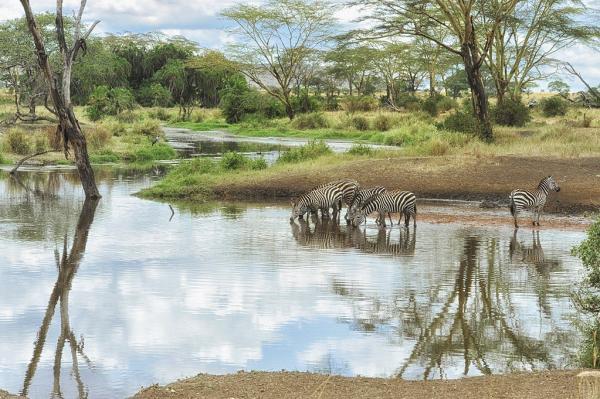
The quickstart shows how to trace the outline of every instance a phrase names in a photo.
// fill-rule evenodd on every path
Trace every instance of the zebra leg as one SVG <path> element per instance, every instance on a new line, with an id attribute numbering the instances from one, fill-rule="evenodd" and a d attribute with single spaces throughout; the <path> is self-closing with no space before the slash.
<path id="1" fill-rule="evenodd" d="M 390 226 L 393 226 L 392 215 L 391 217 L 391 212 L 389 212 L 388 215 L 390 222 Z M 385 228 L 385 224 L 384 222 L 384 226 Z M 384 218 L 385 220 L 385 217 Z"/>
<path id="2" fill-rule="evenodd" d="M 539 208 L 537 214 L 537 226 L 540 226 L 540 222 L 539 222 L 542 211 L 542 208 Z"/>
<path id="3" fill-rule="evenodd" d="M 405 218 L 405 228 L 407 228 L 408 230 L 410 219 L 410 214 L 411 213 L 407 212 L 404 214 Z"/>
<path id="4" fill-rule="evenodd" d="M 416 221 L 417 211 L 416 204 L 413 210 L 413 227 L 416 228 Z"/>

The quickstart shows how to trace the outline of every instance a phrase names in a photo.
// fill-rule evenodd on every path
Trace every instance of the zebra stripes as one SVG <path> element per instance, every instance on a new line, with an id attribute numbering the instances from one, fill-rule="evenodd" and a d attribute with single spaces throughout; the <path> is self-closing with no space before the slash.
<path id="1" fill-rule="evenodd" d="M 326 187 L 331 186 L 338 188 L 342 193 L 342 201 L 349 207 L 356 196 L 360 189 L 360 185 L 356 180 L 350 179 L 341 179 L 336 181 L 328 182 L 316 187 L 315 189 L 318 189 Z M 340 203 L 339 208 L 341 211 L 342 203 Z"/>
<path id="2" fill-rule="evenodd" d="M 336 218 L 343 195 L 342 191 L 335 186 L 325 186 L 313 190 L 299 197 L 297 201 L 292 201 L 292 213 L 290 219 L 291 222 L 296 218 L 302 218 L 304 214 L 310 211 L 315 214 L 320 209 L 323 217 L 328 217 L 330 208 L 333 208 L 333 216 Z"/>
<path id="3" fill-rule="evenodd" d="M 345 217 L 346 221 L 351 221 L 361 207 L 386 191 L 385 187 L 379 186 L 371 188 L 358 190 L 347 210 Z"/>
<path id="4" fill-rule="evenodd" d="M 405 226 L 408 227 L 411 215 L 413 218 L 413 226 L 416 226 L 416 196 L 410 192 L 397 190 L 383 193 L 376 198 L 362 206 L 352 220 L 353 226 L 358 226 L 366 221 L 366 217 L 370 214 L 375 211 L 379 212 L 379 220 L 383 227 L 385 227 L 385 215 L 389 213 L 390 223 L 393 227 L 391 213 L 400 213 L 399 224 L 403 214 L 405 218 Z"/>
<path id="5" fill-rule="evenodd" d="M 514 220 L 514 224 L 515 228 L 518 228 L 518 213 L 524 209 L 528 209 L 533 211 L 532 221 L 534 226 L 539 226 L 539 220 L 548 196 L 551 191 L 559 192 L 560 188 L 552 176 L 548 176 L 541 180 L 536 190 L 530 191 L 519 189 L 513 190 L 510 195 L 510 210 Z"/>

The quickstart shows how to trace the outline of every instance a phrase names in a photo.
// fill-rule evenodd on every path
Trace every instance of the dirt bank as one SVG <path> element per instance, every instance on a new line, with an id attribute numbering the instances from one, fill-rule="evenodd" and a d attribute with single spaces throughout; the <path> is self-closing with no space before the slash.
<path id="1" fill-rule="evenodd" d="M 274 373 L 260 372 L 242 372 L 235 374 L 220 376 L 201 374 L 195 377 L 164 386 L 153 386 L 139 392 L 134 398 L 141 399 L 178 398 L 346 398 L 403 398 L 410 399 L 425 398 L 448 399 L 484 398 L 563 399 L 576 398 L 578 387 L 576 379 L 577 371 L 552 371 L 537 373 L 526 373 L 468 378 L 458 380 L 412 381 L 397 379 L 366 378 L 360 377 L 353 378 L 294 372 L 278 372 Z"/>
<path id="2" fill-rule="evenodd" d="M 506 202 L 509 194 L 514 188 L 534 188 L 542 177 L 552 174 L 561 185 L 561 192 L 553 195 L 546 207 L 547 212 L 573 213 L 600 209 L 600 157 L 567 159 L 507 156 L 479 158 L 475 156 L 441 157 L 366 159 L 320 165 L 316 171 L 312 168 L 302 168 L 292 165 L 281 173 L 269 174 L 249 182 L 219 183 L 214 190 L 218 196 L 224 199 L 269 199 L 293 197 L 321 183 L 343 177 L 353 177 L 365 186 L 381 185 L 391 189 L 401 188 L 412 191 L 422 198 L 434 198 L 499 201 Z"/>

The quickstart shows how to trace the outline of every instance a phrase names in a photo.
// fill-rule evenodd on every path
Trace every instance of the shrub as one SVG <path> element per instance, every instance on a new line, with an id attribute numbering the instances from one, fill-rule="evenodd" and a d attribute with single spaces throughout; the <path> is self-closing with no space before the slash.
<path id="1" fill-rule="evenodd" d="M 147 144 L 135 150 L 131 160 L 137 162 L 149 162 L 159 160 L 165 160 L 172 159 L 176 157 L 176 152 L 170 145 L 163 143 L 157 143 L 154 145 Z"/>
<path id="2" fill-rule="evenodd" d="M 322 107 L 323 99 L 319 96 L 310 96 L 306 91 L 302 91 L 299 96 L 293 97 L 291 101 L 292 103 L 292 107 L 296 113 L 308 113 L 317 112 L 322 110 L 323 106 Z"/>
<path id="3" fill-rule="evenodd" d="M 479 130 L 479 125 L 477 120 L 473 114 L 459 111 L 455 112 L 444 119 L 444 121 L 437 125 L 438 128 L 451 131 L 477 134 Z"/>
<path id="4" fill-rule="evenodd" d="M 373 121 L 373 125 L 376 130 L 381 131 L 386 131 L 392 128 L 392 121 L 390 117 L 384 114 L 378 114 Z"/>
<path id="5" fill-rule="evenodd" d="M 404 92 L 398 94 L 395 100 L 396 106 L 404 108 L 409 111 L 417 111 L 421 109 L 421 100 L 414 95 L 409 93 Z"/>
<path id="6" fill-rule="evenodd" d="M 107 129 L 100 125 L 96 126 L 87 128 L 84 131 L 87 143 L 92 150 L 99 150 L 107 146 L 111 139 L 112 139 L 112 135 L 111 131 Z"/>
<path id="7" fill-rule="evenodd" d="M 116 121 L 107 121 L 102 123 L 102 127 L 109 131 L 111 135 L 119 137 L 125 135 L 127 132 L 127 126 L 123 123 Z"/>
<path id="8" fill-rule="evenodd" d="M 248 165 L 249 169 L 254 170 L 261 170 L 265 169 L 269 166 L 268 165 L 265 159 L 261 157 L 262 158 L 251 159 L 249 160 Z"/>
<path id="9" fill-rule="evenodd" d="M 375 152 L 374 151 L 372 147 L 364 144 L 353 144 L 351 148 L 347 151 L 349 154 L 356 155 L 371 155 Z"/>
<path id="10" fill-rule="evenodd" d="M 458 108 L 458 104 L 456 100 L 450 97 L 446 96 L 438 96 L 437 103 L 437 105 L 438 111 L 442 112 L 446 112 L 452 109 Z"/>
<path id="11" fill-rule="evenodd" d="M 541 107 L 543 115 L 547 117 L 557 116 L 561 116 L 566 114 L 567 110 L 567 102 L 557 95 L 552 97 L 543 99 L 541 102 Z"/>
<path id="12" fill-rule="evenodd" d="M 364 112 L 368 112 L 377 109 L 378 105 L 377 99 L 369 96 L 347 96 L 342 99 L 341 103 L 342 109 L 348 112 L 352 113 L 361 111 Z"/>
<path id="13" fill-rule="evenodd" d="M 600 217 L 592 225 L 589 229 L 587 238 L 578 246 L 573 249 L 572 253 L 580 258 L 587 272 L 587 274 L 574 298 L 575 303 L 580 310 L 587 314 L 588 320 L 583 327 L 585 339 L 582 348 L 581 358 L 584 367 L 591 367 L 595 368 L 600 367 L 600 358 L 598 355 L 600 348 L 600 323 L 597 317 L 598 307 L 600 307 Z"/>
<path id="14" fill-rule="evenodd" d="M 292 125 L 297 129 L 303 130 L 310 129 L 326 128 L 329 127 L 329 123 L 326 117 L 321 113 L 311 113 L 307 114 L 300 114 L 293 120 Z"/>
<path id="15" fill-rule="evenodd" d="M 153 84 L 142 86 L 136 93 L 136 99 L 139 104 L 145 107 L 169 107 L 172 103 L 172 96 L 170 91 L 165 87 L 158 83 L 153 83 Z"/>
<path id="16" fill-rule="evenodd" d="M 225 170 L 238 170 L 244 168 L 248 160 L 244 155 L 236 152 L 227 152 L 221 157 L 220 163 L 221 167 Z"/>
<path id="17" fill-rule="evenodd" d="M 92 152 L 90 155 L 90 162 L 98 164 L 103 163 L 115 163 L 119 162 L 120 158 L 116 153 L 109 149 L 105 149 L 98 152 Z"/>
<path id="18" fill-rule="evenodd" d="M 221 100 L 219 106 L 223 115 L 228 123 L 237 123 L 245 119 L 248 115 L 255 114 L 259 114 L 269 118 L 274 118 L 286 115 L 282 104 L 273 97 L 250 88 L 244 78 L 239 76 L 234 76 L 228 83 L 226 87 L 220 92 L 221 96 Z"/>
<path id="19" fill-rule="evenodd" d="M 363 131 L 369 130 L 369 122 L 367 118 L 363 116 L 355 116 L 350 119 L 352 125 L 356 130 Z"/>
<path id="20" fill-rule="evenodd" d="M 17 128 L 9 129 L 4 135 L 3 142 L 3 147 L 10 152 L 21 155 L 27 155 L 32 153 L 32 147 L 31 138 L 29 134 L 22 130 Z"/>
<path id="21" fill-rule="evenodd" d="M 117 115 L 124 111 L 133 109 L 134 105 L 134 97 L 130 90 L 125 88 L 110 88 L 103 85 L 96 87 L 90 96 L 88 103 L 88 107 L 86 111 L 89 118 L 94 121 L 98 120 L 107 115 Z"/>
<path id="22" fill-rule="evenodd" d="M 34 138 L 34 144 L 35 152 L 42 152 L 47 150 L 48 148 L 48 143 L 45 136 L 40 134 L 36 134 Z"/>
<path id="23" fill-rule="evenodd" d="M 171 116 L 168 111 L 163 108 L 157 108 L 157 109 L 149 111 L 148 114 L 151 118 L 160 120 L 161 121 L 166 121 L 170 120 Z"/>
<path id="24" fill-rule="evenodd" d="M 520 127 L 525 125 L 530 119 L 529 108 L 521 102 L 510 99 L 507 99 L 492 109 L 492 117 L 497 124 L 507 126 L 516 126 Z"/>
<path id="25" fill-rule="evenodd" d="M 277 161 L 279 163 L 288 163 L 299 162 L 305 160 L 314 159 L 324 155 L 332 153 L 332 151 L 329 147 L 324 141 L 319 141 L 315 140 L 310 142 L 303 146 L 293 148 L 285 152 L 281 155 Z"/>
<path id="26" fill-rule="evenodd" d="M 203 112 L 199 110 L 195 110 L 197 111 L 193 111 L 191 117 L 191 121 L 195 123 L 201 123 L 205 120 L 205 116 Z"/>
<path id="27" fill-rule="evenodd" d="M 153 138 L 159 136 L 157 137 L 161 137 L 163 133 L 160 125 L 157 121 L 153 120 L 144 120 L 134 124 L 132 128 L 132 133 L 136 135 L 142 135 Z"/>
<path id="28" fill-rule="evenodd" d="M 427 113 L 431 116 L 434 117 L 438 115 L 438 109 L 437 98 L 434 96 L 429 96 L 421 105 L 421 109 Z"/>
<path id="29" fill-rule="evenodd" d="M 122 123 L 132 123 L 140 119 L 133 111 L 129 110 L 129 111 L 122 112 L 117 115 L 116 116 L 116 120 Z"/>

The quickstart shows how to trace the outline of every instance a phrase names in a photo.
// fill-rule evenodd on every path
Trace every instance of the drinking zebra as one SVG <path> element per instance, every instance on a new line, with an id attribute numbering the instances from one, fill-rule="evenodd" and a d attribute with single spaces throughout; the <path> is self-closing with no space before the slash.
<path id="1" fill-rule="evenodd" d="M 333 216 L 336 217 L 338 212 L 340 203 L 343 195 L 341 190 L 334 186 L 323 186 L 325 187 L 318 188 L 300 196 L 296 201 L 292 201 L 292 213 L 290 219 L 291 222 L 296 218 L 302 218 L 307 212 L 316 213 L 319 209 L 324 217 L 328 217 L 330 208 L 333 208 Z"/>
<path id="2" fill-rule="evenodd" d="M 342 179 L 330 182 L 318 186 L 313 189 L 314 190 L 330 186 L 333 186 L 339 189 L 342 193 L 342 199 L 338 205 L 338 210 L 342 211 L 341 210 L 344 203 L 349 207 L 360 188 L 359 184 L 356 180 L 350 179 Z"/>
<path id="3" fill-rule="evenodd" d="M 540 216 L 550 191 L 560 192 L 560 188 L 552 176 L 548 176 L 541 180 L 536 190 L 530 191 L 519 189 L 513 190 L 510 195 L 510 210 L 514 220 L 514 224 L 515 228 L 519 228 L 517 219 L 519 211 L 526 209 L 532 210 L 533 214 L 532 220 L 534 227 L 537 223 L 538 227 Z"/>
<path id="4" fill-rule="evenodd" d="M 347 210 L 345 217 L 346 221 L 350 222 L 357 212 L 361 207 L 386 191 L 384 187 L 380 186 L 376 186 L 376 187 L 358 190 Z"/>
<path id="5" fill-rule="evenodd" d="M 379 212 L 378 220 L 380 220 L 382 226 L 386 228 L 385 219 L 385 215 L 389 214 L 390 223 L 393 227 L 391 213 L 401 213 L 398 222 L 399 225 L 403 214 L 405 218 L 405 226 L 408 227 L 411 215 L 413 219 L 413 226 L 416 227 L 416 215 L 417 211 L 416 204 L 416 196 L 410 192 L 397 190 L 383 193 L 376 198 L 362 206 L 352 220 L 353 226 L 358 226 L 366 221 L 366 217 L 371 213 L 375 211 Z"/>

